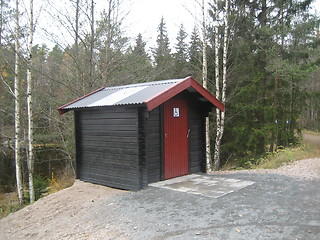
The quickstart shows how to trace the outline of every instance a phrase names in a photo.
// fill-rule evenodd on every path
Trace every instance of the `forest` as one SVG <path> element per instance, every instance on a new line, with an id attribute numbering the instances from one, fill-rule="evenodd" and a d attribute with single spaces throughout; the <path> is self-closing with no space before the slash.
<path id="1" fill-rule="evenodd" d="M 182 20 L 175 39 L 169 39 L 166 18 L 158 19 L 156 46 L 150 47 L 141 33 L 134 37 L 126 35 L 123 24 L 125 16 L 126 1 L 106 0 L 102 9 L 95 9 L 95 1 L 64 0 L 69 12 L 58 11 L 53 1 L 47 0 L 47 12 L 61 31 L 53 33 L 48 30 L 42 44 L 33 44 L 33 37 L 37 35 L 38 13 L 33 11 L 33 0 L 28 4 L 18 0 L 0 0 L 0 191 L 13 191 L 30 184 L 30 174 L 35 183 L 42 178 L 61 178 L 65 175 L 73 175 L 75 158 L 73 114 L 59 115 L 56 108 L 103 86 L 112 86 L 193 76 L 200 83 L 206 82 L 208 90 L 225 104 L 227 110 L 223 113 L 213 111 L 210 116 L 210 144 L 212 161 L 219 157 L 217 169 L 230 160 L 240 165 L 270 152 L 299 143 L 299 133 L 303 127 L 315 131 L 320 131 L 320 18 L 311 8 L 312 0 L 214 0 L 197 2 L 204 16 L 195 17 L 193 31 L 187 32 Z M 54 44 L 51 48 L 47 46 L 48 39 Z M 18 165 L 22 168 L 20 173 L 15 173 Z M 16 184 L 19 174 L 21 182 Z"/>

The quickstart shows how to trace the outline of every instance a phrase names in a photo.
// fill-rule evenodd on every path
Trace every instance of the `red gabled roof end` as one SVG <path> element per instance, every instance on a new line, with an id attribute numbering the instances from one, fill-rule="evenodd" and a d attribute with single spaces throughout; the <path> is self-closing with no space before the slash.
<path id="1" fill-rule="evenodd" d="M 148 111 L 150 111 L 160 105 L 189 87 L 191 87 L 195 90 L 211 103 L 222 111 L 224 111 L 224 104 L 222 103 L 204 88 L 196 81 L 191 77 L 188 77 L 183 80 L 172 86 L 168 89 L 167 90 L 156 95 L 144 102 L 147 106 Z"/>

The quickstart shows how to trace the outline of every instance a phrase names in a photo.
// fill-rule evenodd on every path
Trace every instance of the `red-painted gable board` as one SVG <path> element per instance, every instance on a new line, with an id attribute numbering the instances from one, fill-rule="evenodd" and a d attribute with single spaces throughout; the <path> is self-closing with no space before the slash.
<path id="1" fill-rule="evenodd" d="M 198 83 L 191 77 L 187 77 L 182 81 L 172 86 L 168 89 L 166 91 L 162 92 L 155 96 L 145 101 L 146 104 L 149 111 L 153 110 L 155 108 L 179 93 L 191 87 L 204 97 L 204 98 L 222 111 L 224 111 L 224 104 L 222 103 L 217 99 Z"/>

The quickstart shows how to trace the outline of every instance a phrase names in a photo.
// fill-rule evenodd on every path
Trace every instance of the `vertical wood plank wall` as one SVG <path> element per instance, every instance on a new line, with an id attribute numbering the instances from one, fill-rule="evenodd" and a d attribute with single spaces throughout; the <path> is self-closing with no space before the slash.
<path id="1" fill-rule="evenodd" d="M 190 131 L 189 136 L 189 143 L 190 173 L 205 172 L 205 156 L 206 158 L 205 151 L 205 114 L 207 113 L 201 106 L 198 102 L 193 101 L 189 101 L 189 127 Z"/>

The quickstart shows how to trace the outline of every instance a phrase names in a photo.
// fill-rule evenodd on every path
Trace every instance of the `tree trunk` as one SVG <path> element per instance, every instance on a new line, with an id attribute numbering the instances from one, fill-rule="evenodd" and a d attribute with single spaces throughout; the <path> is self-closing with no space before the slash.
<path id="1" fill-rule="evenodd" d="M 94 84 L 93 74 L 94 68 L 94 60 L 93 62 L 94 55 L 93 57 L 94 51 L 95 31 L 94 26 L 95 28 L 94 21 L 94 0 L 92 0 L 91 3 L 91 25 L 90 23 L 91 31 L 90 48 L 90 49 L 89 70 L 90 86 L 91 88 Z"/>
<path id="2" fill-rule="evenodd" d="M 228 40 L 228 33 L 229 29 L 228 22 L 228 14 L 229 4 L 228 0 L 226 0 L 225 8 L 224 25 L 223 53 L 222 61 L 223 67 L 222 78 L 221 101 L 224 105 L 226 101 L 227 75 L 227 62 Z M 220 111 L 217 107 L 216 110 L 217 128 L 215 144 L 214 161 L 214 170 L 217 171 L 220 169 L 220 150 L 221 142 L 224 131 L 225 115 L 225 111 Z M 219 69 L 219 55 L 218 50 L 219 52 L 218 37 L 218 26 L 216 26 L 215 48 L 216 54 L 216 61 L 215 59 L 216 67 L 216 97 L 220 100 L 220 92 Z M 217 18 L 218 21 L 218 14 L 216 14 Z"/>
<path id="3" fill-rule="evenodd" d="M 202 65 L 202 74 L 203 86 L 206 90 L 207 88 L 207 50 L 206 35 L 206 31 L 205 12 L 205 7 L 204 0 L 202 2 L 202 12 L 203 16 L 202 25 L 202 36 L 203 34 L 202 49 L 203 60 Z M 212 168 L 211 163 L 211 158 L 210 139 L 210 124 L 209 117 L 206 117 L 206 127 L 205 131 L 206 141 L 206 171 L 207 173 L 211 172 Z"/>
<path id="4" fill-rule="evenodd" d="M 15 157 L 16 179 L 17 189 L 19 201 L 20 205 L 24 203 L 23 195 L 22 172 L 21 158 L 20 147 L 20 140 L 21 142 L 20 136 L 21 132 L 20 127 L 20 97 L 19 93 L 20 89 L 19 68 L 19 47 L 20 49 L 19 42 L 19 29 L 20 31 L 19 22 L 19 2 L 20 1 L 16 0 L 16 11 L 15 18 L 16 22 L 15 37 L 15 73 L 14 84 L 15 106 L 15 115 L 14 113 L 15 119 L 15 153 Z"/>
<path id="5" fill-rule="evenodd" d="M 34 31 L 33 22 L 33 0 L 30 0 L 30 16 L 29 35 L 28 52 L 27 75 L 27 106 L 28 128 L 28 147 L 27 162 L 28 166 L 29 184 L 29 191 L 30 203 L 33 203 L 35 200 L 34 183 L 33 179 L 34 171 L 34 136 L 33 130 L 34 126 L 33 117 L 33 104 L 32 99 L 33 91 L 32 84 L 33 86 L 32 75 L 32 58 L 33 36 L 33 29 Z"/>
<path id="6" fill-rule="evenodd" d="M 215 38 L 214 42 L 215 46 L 215 79 L 216 97 L 219 101 L 220 99 L 220 80 L 219 75 L 220 77 L 219 54 L 219 21 L 218 6 L 218 2 L 219 1 L 215 0 L 215 8 L 216 6 L 215 13 L 216 22 L 215 29 Z M 220 137 L 220 111 L 217 107 L 216 110 L 216 137 L 215 141 L 214 158 L 214 171 L 218 171 L 220 167 L 220 150 L 219 145 L 220 145 L 219 141 Z"/>

